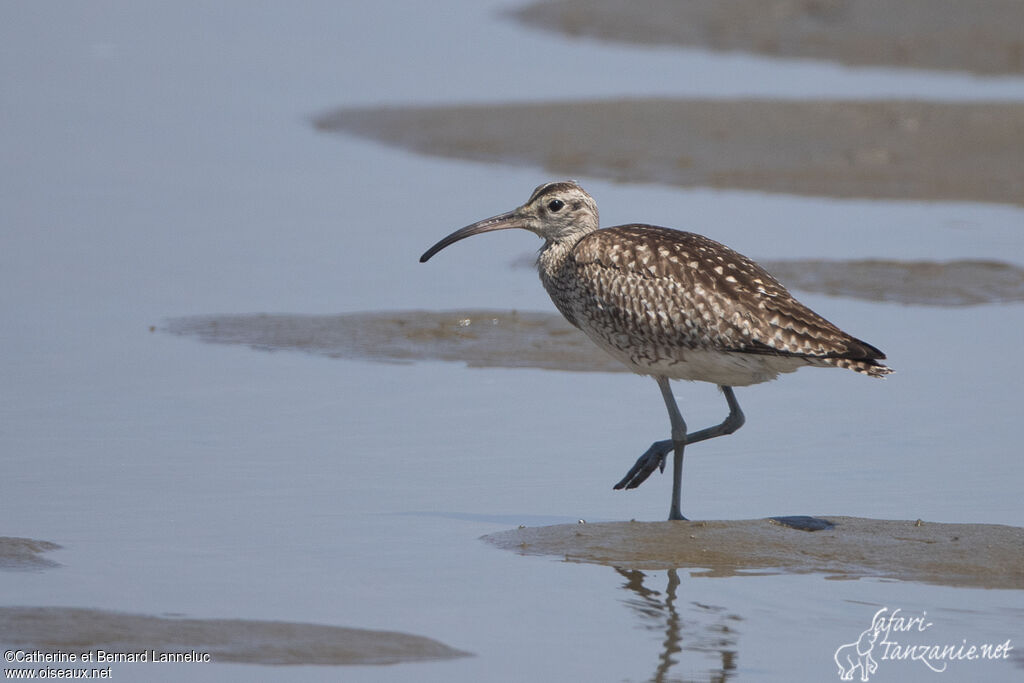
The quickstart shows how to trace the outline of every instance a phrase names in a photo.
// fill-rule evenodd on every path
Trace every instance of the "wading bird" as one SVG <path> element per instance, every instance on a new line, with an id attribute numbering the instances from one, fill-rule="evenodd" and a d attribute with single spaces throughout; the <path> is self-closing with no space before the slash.
<path id="1" fill-rule="evenodd" d="M 540 280 L 559 311 L 596 344 L 638 374 L 655 377 L 671 419 L 671 438 L 652 444 L 614 489 L 637 488 L 656 469 L 663 471 L 668 453 L 673 453 L 673 485 L 669 520 L 681 520 L 681 480 L 684 446 L 737 431 L 745 420 L 732 388 L 768 381 L 804 366 L 848 368 L 871 377 L 882 377 L 892 372 L 880 350 L 848 334 L 801 304 L 774 278 L 752 260 L 703 235 L 638 223 L 600 229 L 595 200 L 574 181 L 560 181 L 540 185 L 520 208 L 469 225 L 440 240 L 419 258 L 423 263 L 449 245 L 476 234 L 511 228 L 527 229 L 545 240 L 537 260 Z M 722 423 L 690 434 L 669 387 L 669 379 L 705 381 L 720 385 L 730 412 Z"/>

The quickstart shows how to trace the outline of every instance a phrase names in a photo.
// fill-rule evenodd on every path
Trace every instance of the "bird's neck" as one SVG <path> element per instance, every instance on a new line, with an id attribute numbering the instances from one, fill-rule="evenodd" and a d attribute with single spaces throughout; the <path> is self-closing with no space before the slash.
<path id="1" fill-rule="evenodd" d="M 546 241 L 539 253 L 537 261 L 539 276 L 544 287 L 559 310 L 569 322 L 578 327 L 576 320 L 576 314 L 566 297 L 566 292 L 572 291 L 574 274 L 572 266 L 574 249 L 587 233 L 581 233 L 571 239 L 565 239 L 557 241 Z"/>
<path id="2" fill-rule="evenodd" d="M 549 280 L 557 277 L 570 257 L 576 245 L 585 237 L 586 233 L 580 233 L 571 237 L 557 240 L 546 240 L 538 255 L 537 266 L 542 280 L 547 288 Z"/>

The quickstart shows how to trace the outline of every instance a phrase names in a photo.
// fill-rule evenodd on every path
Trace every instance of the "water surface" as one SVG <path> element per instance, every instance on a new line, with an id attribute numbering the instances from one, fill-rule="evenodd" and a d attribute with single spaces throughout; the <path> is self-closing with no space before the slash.
<path id="1" fill-rule="evenodd" d="M 159 647 L 177 620 L 194 625 L 208 648 L 220 637 L 254 656 L 243 662 L 114 666 L 112 679 L 149 681 L 314 680 L 390 681 L 649 680 L 831 680 L 836 649 L 856 639 L 882 607 L 929 617 L 935 642 L 1018 640 L 1023 593 L 864 576 L 856 581 L 827 580 L 821 573 L 700 578 L 681 568 L 612 567 L 504 551 L 480 537 L 543 524 L 664 523 L 671 486 L 658 475 L 633 492 L 610 489 L 652 440 L 668 437 L 668 421 L 654 382 L 622 372 L 550 372 L 548 350 L 525 358 L 516 335 L 491 364 L 440 354 L 505 342 L 482 332 L 476 342 L 435 324 L 446 313 L 518 311 L 549 343 L 557 317 L 533 272 L 508 265 L 540 244 L 532 234 L 507 232 L 465 241 L 424 265 L 417 256 L 450 230 L 519 204 L 552 173 L 540 155 L 518 164 L 426 155 L 350 135 L 327 135 L 309 122 L 322 112 L 363 107 L 680 99 L 923 100 L 987 105 L 1024 102 L 1024 80 L 951 71 L 839 67 L 833 63 L 566 39 L 507 19 L 508 2 L 261 4 L 30 3 L 5 13 L 0 32 L 3 93 L 0 286 L 0 449 L 4 453 L 3 533 L 31 565 L 2 567 L 0 607 L 46 617 L 82 642 L 100 642 L 101 624 L 129 630 L 131 646 Z M 1017 390 L 1024 374 L 1017 348 L 1024 308 L 1003 287 L 1022 266 L 1024 214 L 1017 198 L 947 195 L 806 195 L 671 184 L 576 166 L 560 160 L 596 196 L 606 225 L 642 221 L 702 232 L 760 260 L 813 262 L 999 263 L 999 268 L 951 268 L 936 278 L 960 283 L 929 300 L 929 286 L 894 286 L 907 268 L 863 271 L 837 266 L 838 292 L 822 273 L 799 297 L 816 311 L 884 350 L 897 372 L 885 381 L 814 368 L 737 393 L 749 421 L 738 433 L 687 451 L 683 512 L 697 520 L 738 520 L 817 513 L 925 523 L 1024 526 Z M 316 663 L 319 638 L 336 641 L 343 631 L 413 635 L 474 656 L 380 665 Z M 882 661 L 879 677 L 911 681 L 1012 679 L 1021 669 L 1010 662 L 964 662 L 942 675 L 907 662 Z M 714 386 L 679 383 L 674 388 L 688 421 L 698 427 L 720 421 L 726 406 Z M 284 623 L 305 625 L 288 644 L 298 655 L 286 666 L 259 664 L 274 652 L 255 623 L 281 637 Z M 368 316 L 363 356 L 346 354 L 343 328 L 355 313 Z M 6 610 L 3 650 L 36 638 Z M 402 339 L 394 312 L 423 311 L 421 335 Z M 234 316 L 234 343 L 198 343 L 206 332 Z M 902 297 L 879 302 L 863 278 L 884 278 Z M 164 334 L 166 320 L 204 320 L 192 333 Z"/>

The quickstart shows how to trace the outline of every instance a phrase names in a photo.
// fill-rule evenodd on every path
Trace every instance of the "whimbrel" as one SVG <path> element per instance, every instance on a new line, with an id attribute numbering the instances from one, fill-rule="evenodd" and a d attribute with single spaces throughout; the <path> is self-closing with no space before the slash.
<path id="1" fill-rule="evenodd" d="M 703 235 L 638 223 L 600 229 L 595 200 L 574 181 L 541 184 L 522 207 L 463 227 L 439 241 L 420 257 L 422 263 L 444 248 L 467 237 L 494 230 L 523 228 L 545 239 L 537 261 L 541 281 L 559 311 L 596 344 L 637 374 L 654 376 L 670 416 L 671 438 L 653 443 L 614 489 L 635 489 L 657 469 L 663 472 L 668 454 L 673 453 L 673 485 L 669 520 L 681 520 L 681 479 L 684 446 L 737 431 L 745 420 L 732 388 L 764 382 L 804 366 L 848 368 L 871 377 L 882 377 L 893 371 L 878 361 L 886 358 L 880 350 L 848 334 L 801 304 L 774 278 L 752 260 Z M 719 384 L 730 412 L 722 423 L 689 434 L 669 385 L 669 379 L 695 380 Z"/>

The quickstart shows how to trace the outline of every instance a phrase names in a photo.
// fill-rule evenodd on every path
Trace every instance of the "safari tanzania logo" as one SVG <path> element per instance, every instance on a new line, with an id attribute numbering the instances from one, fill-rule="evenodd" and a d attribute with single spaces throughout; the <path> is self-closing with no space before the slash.
<path id="1" fill-rule="evenodd" d="M 937 642 L 926 635 L 933 625 L 927 618 L 927 612 L 923 612 L 918 616 L 905 615 L 901 609 L 891 610 L 884 606 L 874 614 L 869 625 L 855 641 L 843 644 L 836 649 L 834 657 L 840 680 L 854 680 L 855 675 L 859 675 L 859 681 L 866 682 L 877 672 L 881 663 L 893 662 L 913 664 L 926 667 L 936 673 L 943 673 L 951 663 L 971 662 L 995 660 L 1008 660 L 1013 647 L 1010 638 L 1001 643 L 971 643 L 965 637 L 958 642 Z"/>

